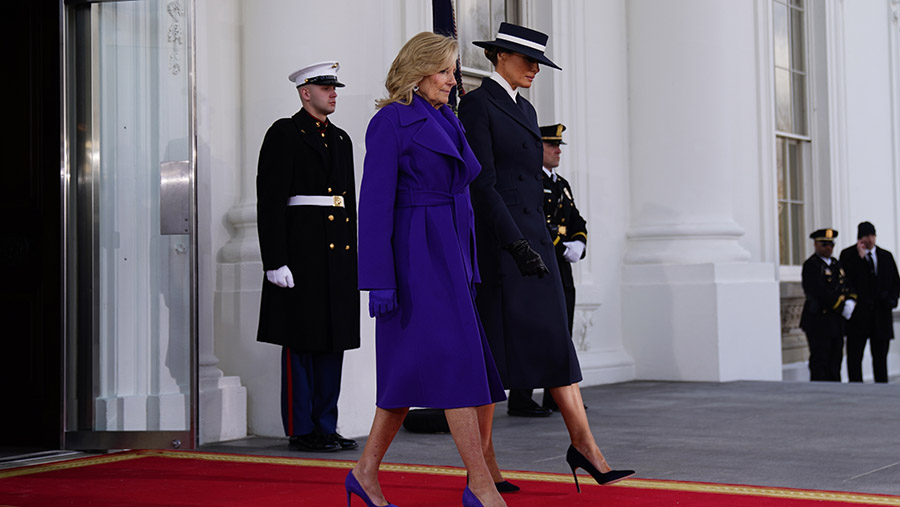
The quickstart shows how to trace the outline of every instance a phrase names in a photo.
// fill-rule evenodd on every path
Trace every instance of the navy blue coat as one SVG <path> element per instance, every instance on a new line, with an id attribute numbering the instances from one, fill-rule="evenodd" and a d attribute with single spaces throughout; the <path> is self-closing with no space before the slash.
<path id="1" fill-rule="evenodd" d="M 482 282 L 478 287 L 477 305 L 499 371 L 507 389 L 521 389 L 567 385 L 582 380 L 581 371 L 568 329 L 565 301 L 554 249 L 544 218 L 542 171 L 543 148 L 535 110 L 522 96 L 518 105 L 500 85 L 490 78 L 484 78 L 481 87 L 465 95 L 461 100 L 459 112 L 469 142 L 483 169 L 470 186 L 475 214 L 478 260 Z M 511 256 L 503 247 L 523 237 L 542 257 L 550 272 L 542 278 L 522 276 Z"/>

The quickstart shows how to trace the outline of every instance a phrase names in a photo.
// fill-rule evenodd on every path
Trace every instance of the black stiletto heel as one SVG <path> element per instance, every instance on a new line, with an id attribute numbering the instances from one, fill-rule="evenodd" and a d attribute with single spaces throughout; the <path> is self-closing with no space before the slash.
<path id="1" fill-rule="evenodd" d="M 587 458 L 571 445 L 567 449 L 566 460 L 572 471 L 578 493 L 580 493 L 580 488 L 577 477 L 576 469 L 581 468 L 588 472 L 597 483 L 601 485 L 609 485 L 622 480 L 635 474 L 634 470 L 611 470 L 605 473 L 600 472 Z"/>

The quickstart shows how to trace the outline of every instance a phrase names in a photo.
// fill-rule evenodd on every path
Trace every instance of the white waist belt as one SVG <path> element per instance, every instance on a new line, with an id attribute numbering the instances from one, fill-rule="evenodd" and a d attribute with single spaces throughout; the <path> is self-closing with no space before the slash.
<path id="1" fill-rule="evenodd" d="M 299 206 L 303 205 L 312 206 L 344 207 L 344 200 L 342 196 L 320 196 L 300 195 L 296 195 L 289 198 L 288 206 Z"/>

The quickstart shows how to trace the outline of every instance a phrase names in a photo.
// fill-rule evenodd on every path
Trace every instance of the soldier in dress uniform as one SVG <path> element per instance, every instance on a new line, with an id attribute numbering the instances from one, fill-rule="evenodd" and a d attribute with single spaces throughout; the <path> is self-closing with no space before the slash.
<path id="1" fill-rule="evenodd" d="M 288 77 L 298 91 L 302 107 L 293 117 L 278 119 L 267 131 L 259 155 L 257 183 L 257 209 L 260 247 L 264 273 L 258 333 L 258 341 L 282 345 L 282 419 L 291 449 L 320 452 L 357 448 L 356 442 L 342 437 L 336 431 L 338 401 L 344 350 L 359 348 L 359 293 L 357 287 L 356 207 L 354 170 L 351 140 L 347 133 L 327 120 L 336 106 L 336 88 L 345 86 L 335 77 L 340 65 L 336 62 L 322 62 L 299 69 Z"/>
<path id="2" fill-rule="evenodd" d="M 549 231 L 555 246 L 555 251 L 566 302 L 569 333 L 572 335 L 575 304 L 575 287 L 571 265 L 584 257 L 587 239 L 586 222 L 577 209 L 569 182 L 555 171 L 560 163 L 561 145 L 566 145 L 561 136 L 566 127 L 562 124 L 555 124 L 540 127 L 543 146 L 543 175 L 544 211 Z M 542 406 L 538 407 L 532 399 L 532 390 L 514 390 L 510 391 L 508 410 L 511 415 L 537 417 L 547 415 L 558 408 L 549 391 L 545 390 Z"/>
<path id="3" fill-rule="evenodd" d="M 811 381 L 841 381 L 840 373 L 843 354 L 843 340 L 845 321 L 851 317 L 856 303 L 856 298 L 839 261 L 832 256 L 835 240 L 839 231 L 827 228 L 815 231 L 809 237 L 814 240 L 815 253 L 804 262 L 802 270 L 802 284 L 806 298 L 801 317 L 800 326 L 806 333 L 810 352 L 809 365 Z"/>

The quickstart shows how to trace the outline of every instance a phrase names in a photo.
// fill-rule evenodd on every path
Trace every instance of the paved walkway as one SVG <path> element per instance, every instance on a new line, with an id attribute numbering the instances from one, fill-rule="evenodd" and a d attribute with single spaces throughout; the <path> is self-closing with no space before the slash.
<path id="1" fill-rule="evenodd" d="M 639 381 L 586 388 L 583 392 L 593 433 L 611 466 L 637 469 L 637 477 L 646 478 L 900 495 L 900 385 L 762 382 L 698 383 Z M 564 457 L 569 439 L 560 414 L 542 419 L 508 417 L 503 403 L 497 406 L 494 437 L 501 469 L 569 473 Z M 401 429 L 385 461 L 404 463 L 463 466 L 449 435 L 416 435 Z M 265 455 L 316 457 L 353 460 L 359 458 L 360 450 L 325 454 L 296 453 L 288 449 L 286 439 L 252 438 L 204 446 L 201 450 Z"/>

